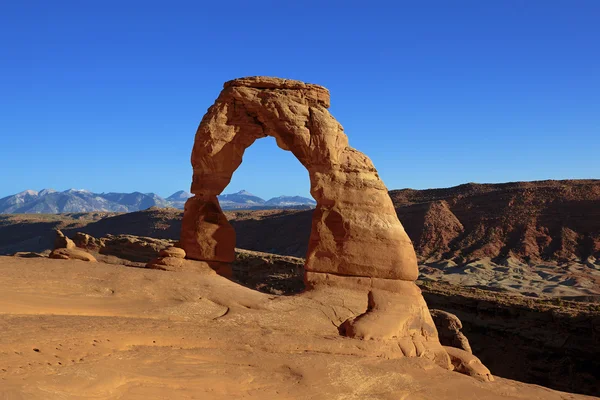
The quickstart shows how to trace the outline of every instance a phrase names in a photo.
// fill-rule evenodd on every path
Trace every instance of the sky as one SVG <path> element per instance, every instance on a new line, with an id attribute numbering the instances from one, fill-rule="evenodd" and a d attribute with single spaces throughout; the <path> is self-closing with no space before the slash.
<path id="1" fill-rule="evenodd" d="M 543 0 L 297 1 L 113 1 L 22 0 L 0 2 L 0 198 L 24 190 L 83 188 L 96 192 L 154 192 L 165 197 L 179 190 L 189 190 L 191 179 L 190 155 L 197 125 L 228 79 L 256 75 L 276 76 L 320 84 L 331 90 L 332 113 L 343 126 L 352 147 L 369 155 L 389 189 L 447 187 L 469 182 L 487 183 L 543 179 L 600 178 L 600 0 Z M 278 149 L 272 138 L 264 138 L 248 149 L 225 194 L 244 189 L 265 198 L 286 194 L 309 196 L 308 174 L 291 153 Z"/>

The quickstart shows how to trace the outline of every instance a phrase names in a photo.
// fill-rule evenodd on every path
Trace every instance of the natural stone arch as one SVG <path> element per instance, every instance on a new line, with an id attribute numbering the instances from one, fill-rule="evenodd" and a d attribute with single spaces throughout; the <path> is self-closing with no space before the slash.
<path id="1" fill-rule="evenodd" d="M 210 262 L 228 263 L 234 260 L 235 232 L 220 208 L 217 197 L 229 183 L 233 173 L 241 163 L 244 151 L 258 138 L 273 136 L 281 148 L 292 152 L 309 172 L 312 195 L 317 202 L 314 212 L 305 268 L 305 279 L 311 295 L 318 296 L 331 290 L 353 290 L 365 293 L 366 310 L 361 314 L 349 318 L 339 326 L 340 333 L 350 337 L 374 341 L 385 348 L 387 355 L 429 358 L 443 367 L 451 369 L 449 353 L 440 345 L 436 328 L 420 290 L 415 283 L 418 273 L 416 257 L 412 244 L 399 221 L 386 188 L 368 157 L 351 147 L 341 125 L 329 114 L 329 91 L 321 86 L 277 78 L 253 77 L 238 79 L 225 83 L 224 88 L 201 122 L 196 134 L 191 160 L 193 168 L 192 197 L 186 202 L 182 224 L 180 243 L 188 258 Z M 492 379 L 486 368 L 475 363 L 476 357 L 455 349 L 450 352 L 453 360 L 466 373 L 480 375 L 486 380 Z"/>
<path id="2" fill-rule="evenodd" d="M 291 151 L 309 172 L 312 195 L 317 202 L 313 217 L 312 228 L 306 260 L 306 272 L 311 273 L 327 273 L 336 275 L 393 279 L 413 281 L 418 275 L 416 257 L 412 244 L 399 221 L 386 188 L 369 158 L 362 153 L 350 147 L 342 127 L 328 111 L 330 99 L 328 90 L 320 86 L 296 81 L 263 77 L 237 79 L 226 83 L 222 92 L 203 118 L 197 131 L 191 159 L 194 172 L 191 191 L 194 195 L 186 204 L 181 236 L 181 244 L 189 258 L 206 261 L 229 262 L 234 260 L 235 232 L 220 209 L 217 197 L 229 183 L 233 173 L 241 164 L 244 151 L 258 138 L 273 136 L 280 148 Z"/>

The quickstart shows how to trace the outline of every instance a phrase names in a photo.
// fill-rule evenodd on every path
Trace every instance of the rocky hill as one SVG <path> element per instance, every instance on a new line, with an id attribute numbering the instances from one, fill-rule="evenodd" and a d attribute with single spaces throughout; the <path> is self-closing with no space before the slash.
<path id="1" fill-rule="evenodd" d="M 502 184 L 467 184 L 445 189 L 417 190 L 406 189 L 390 191 L 399 217 L 412 240 L 421 260 L 492 258 L 513 256 L 524 261 L 556 260 L 562 261 L 600 257 L 600 180 L 566 180 L 560 181 L 519 182 Z"/>
<path id="2" fill-rule="evenodd" d="M 527 263 L 537 263 L 545 261 L 565 262 L 575 260 L 600 259 L 600 180 L 567 180 L 559 181 L 520 182 L 501 184 L 467 184 L 445 189 L 418 190 L 406 189 L 389 191 L 399 218 L 413 243 L 420 261 L 430 263 L 442 260 L 453 260 L 461 264 L 477 259 L 486 258 L 496 261 L 511 258 Z M 309 237 L 312 211 L 259 214 L 237 214 L 232 222 L 238 234 L 238 247 L 300 257 L 305 255 Z"/>

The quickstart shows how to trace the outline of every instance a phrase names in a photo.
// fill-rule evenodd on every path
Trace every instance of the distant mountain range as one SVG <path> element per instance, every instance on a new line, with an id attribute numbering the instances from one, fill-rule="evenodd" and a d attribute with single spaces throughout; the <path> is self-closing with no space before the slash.
<path id="1" fill-rule="evenodd" d="M 40 191 L 28 190 L 0 199 L 0 214 L 44 213 L 42 214 L 63 213 L 90 212 L 95 211 L 128 212 L 143 210 L 152 207 L 172 207 L 183 209 L 185 202 L 192 194 L 185 191 L 178 191 L 165 199 L 153 193 L 142 193 L 138 192 L 128 193 L 95 193 L 85 190 L 71 189 L 61 192 L 51 189 L 44 189 Z M 238 209 L 265 209 L 282 208 L 305 209 L 314 207 L 317 203 L 312 199 L 296 196 L 281 196 L 266 200 L 243 190 L 237 193 L 218 196 L 222 208 L 227 210 Z"/>
<path id="2" fill-rule="evenodd" d="M 313 208 L 316 204 L 315 200 L 299 196 L 283 196 L 275 197 L 265 201 L 265 200 L 250 193 L 244 190 L 236 193 L 222 195 L 218 196 L 220 204 L 223 209 L 244 209 L 277 208 Z"/>

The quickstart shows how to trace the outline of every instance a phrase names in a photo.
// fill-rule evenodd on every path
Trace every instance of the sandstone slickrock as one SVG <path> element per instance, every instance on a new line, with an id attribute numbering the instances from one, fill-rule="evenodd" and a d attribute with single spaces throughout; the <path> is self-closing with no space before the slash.
<path id="1" fill-rule="evenodd" d="M 157 269 L 169 271 L 179 271 L 184 264 L 185 260 L 183 258 L 171 257 L 160 257 L 150 261 L 146 266 L 146 268 L 153 269 Z"/>
<path id="2" fill-rule="evenodd" d="M 48 258 L 59 259 L 72 259 L 85 261 L 92 262 L 97 262 L 96 258 L 90 254 L 80 249 L 74 248 L 61 248 L 53 250 L 50 254 Z"/>
<path id="3" fill-rule="evenodd" d="M 446 353 L 440 346 L 436 328 L 420 290 L 414 282 L 384 280 L 373 278 L 371 284 L 371 289 L 368 294 L 368 307 L 366 312 L 356 317 L 346 320 L 340 327 L 340 332 L 346 336 L 368 340 L 395 340 L 405 357 L 424 357 L 436 361 L 439 365 L 446 366 L 448 361 Z"/>
<path id="4" fill-rule="evenodd" d="M 219 96 L 203 118 L 197 131 L 191 157 L 193 172 L 191 192 L 195 195 L 186 201 L 179 243 L 189 258 L 209 262 L 234 262 L 235 234 L 220 206 L 217 197 L 229 183 L 234 172 L 241 164 L 244 151 L 257 139 L 273 135 L 279 147 L 292 152 L 309 173 L 312 195 L 316 201 L 305 266 L 307 287 L 314 290 L 329 286 L 354 286 L 368 295 L 368 307 L 364 314 L 351 318 L 342 325 L 341 332 L 347 336 L 373 340 L 395 340 L 405 356 L 427 357 L 450 369 L 450 359 L 439 342 L 436 329 L 419 289 L 414 283 L 418 275 L 416 254 L 410 240 L 399 221 L 386 188 L 369 158 L 351 147 L 342 127 L 328 111 L 330 100 L 328 90 L 321 86 L 271 77 L 248 77 L 227 82 Z"/>
<path id="5" fill-rule="evenodd" d="M 583 400 L 588 397 L 556 392 L 542 387 L 501 379 L 486 383 L 437 367 L 424 358 L 386 357 L 398 344 L 336 337 L 338 321 L 362 307 L 364 296 L 357 292 L 333 288 L 327 293 L 311 291 L 295 296 L 275 296 L 248 289 L 220 277 L 203 262 L 186 260 L 196 270 L 171 273 L 99 263 L 92 268 L 84 263 L 10 257 L 0 257 L 0 354 L 0 398 L 33 400 L 98 398 L 149 399 L 157 398 L 248 399 L 303 399 L 320 400 L 341 399 L 482 400 Z"/>

